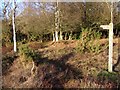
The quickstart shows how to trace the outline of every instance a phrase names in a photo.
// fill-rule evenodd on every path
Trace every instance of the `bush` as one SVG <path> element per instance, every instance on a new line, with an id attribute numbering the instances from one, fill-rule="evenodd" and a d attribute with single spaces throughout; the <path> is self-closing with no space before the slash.
<path id="1" fill-rule="evenodd" d="M 101 47 L 98 41 L 100 39 L 101 35 L 102 34 L 98 31 L 96 31 L 91 28 L 82 28 L 82 33 L 80 35 L 80 40 L 81 40 L 78 44 L 77 50 L 83 53 L 84 52 L 89 51 L 87 52 L 91 52 L 94 53 L 92 52 L 98 53 L 101 48 Z"/>
<path id="2" fill-rule="evenodd" d="M 29 31 L 27 37 L 29 38 L 27 38 L 29 42 L 31 41 L 35 41 L 42 40 L 42 36 L 44 36 L 38 33 L 30 32 Z"/>
<path id="3" fill-rule="evenodd" d="M 11 33 L 7 32 L 3 32 L 2 35 L 2 46 L 9 46 L 12 42 L 12 37 Z"/>
<path id="4" fill-rule="evenodd" d="M 26 61 L 31 60 L 35 61 L 39 59 L 40 57 L 38 52 L 32 49 L 26 44 L 22 45 L 19 47 L 19 52 L 21 56 L 24 56 L 25 60 L 28 60 Z"/>
<path id="5" fill-rule="evenodd" d="M 24 44 L 19 47 L 19 52 L 21 59 L 21 63 L 26 70 L 27 67 L 28 69 L 30 65 L 31 66 L 30 64 L 32 64 L 32 66 L 31 71 L 31 75 L 35 75 L 37 73 L 37 69 L 36 66 L 38 66 L 39 61 L 40 57 L 39 53 L 36 51 L 30 48 L 28 44 Z"/>

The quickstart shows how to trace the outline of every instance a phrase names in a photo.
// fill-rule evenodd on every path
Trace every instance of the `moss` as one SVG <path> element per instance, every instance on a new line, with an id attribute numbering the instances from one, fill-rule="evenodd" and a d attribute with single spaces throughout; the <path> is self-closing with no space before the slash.
<path id="1" fill-rule="evenodd" d="M 119 78 L 119 74 L 115 72 L 101 71 L 102 72 L 98 73 L 97 77 L 98 81 L 101 81 L 106 82 L 104 81 L 112 82 L 118 84 L 120 84 Z"/>

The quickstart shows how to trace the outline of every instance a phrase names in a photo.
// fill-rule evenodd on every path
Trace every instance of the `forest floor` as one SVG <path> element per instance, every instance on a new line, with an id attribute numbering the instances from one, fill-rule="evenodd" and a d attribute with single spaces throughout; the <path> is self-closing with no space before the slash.
<path id="1" fill-rule="evenodd" d="M 118 39 L 119 38 L 115 39 L 114 38 L 113 65 L 115 66 L 115 70 L 112 74 L 107 72 L 108 62 L 108 48 L 104 49 L 104 50 L 97 54 L 93 53 L 87 53 L 82 54 L 76 51 L 76 48 L 78 44 L 78 40 L 65 41 L 61 41 L 56 43 L 50 42 L 41 43 L 39 42 L 33 42 L 29 43 L 29 46 L 34 49 L 38 51 L 40 56 L 39 61 L 39 63 L 36 70 L 37 70 L 35 74 L 31 76 L 31 73 L 32 63 L 30 62 L 25 66 L 20 62 L 22 58 L 18 55 L 14 54 L 12 50 L 12 46 L 7 47 L 3 47 L 2 50 L 3 56 L 7 56 L 7 59 L 3 59 L 2 62 L 3 69 L 2 67 L 3 73 L 3 88 L 110 88 L 119 87 L 120 89 L 120 79 L 119 75 L 120 69 L 120 65 L 119 61 L 120 61 L 119 51 L 118 44 L 119 46 Z M 101 39 L 99 43 L 103 44 L 107 43 L 107 39 Z"/>

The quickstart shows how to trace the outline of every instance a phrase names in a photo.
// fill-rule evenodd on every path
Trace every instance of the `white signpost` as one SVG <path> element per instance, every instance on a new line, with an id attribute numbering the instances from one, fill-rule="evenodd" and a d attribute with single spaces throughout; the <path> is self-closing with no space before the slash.
<path id="1" fill-rule="evenodd" d="M 104 29 L 109 29 L 109 54 L 108 67 L 108 71 L 110 72 L 114 71 L 112 70 L 112 66 L 113 52 L 113 0 L 111 0 L 111 11 L 110 9 L 111 13 L 110 11 L 111 15 L 111 23 L 108 25 L 103 25 L 99 26 L 102 27 Z"/>
<path id="2" fill-rule="evenodd" d="M 111 72 L 112 72 L 112 66 L 113 52 L 113 23 L 108 24 L 110 25 L 103 25 L 99 26 L 102 27 L 104 29 L 109 29 L 109 54 L 108 67 L 108 71 Z"/>

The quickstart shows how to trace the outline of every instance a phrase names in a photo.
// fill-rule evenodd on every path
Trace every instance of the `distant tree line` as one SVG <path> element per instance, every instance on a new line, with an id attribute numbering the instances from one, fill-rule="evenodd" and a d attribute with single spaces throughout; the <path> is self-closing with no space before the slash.
<path id="1" fill-rule="evenodd" d="M 17 42 L 22 42 L 24 43 L 32 41 L 42 41 L 40 42 L 47 41 L 55 41 L 56 38 L 58 38 L 58 40 L 67 40 L 80 39 L 80 35 L 82 31 L 82 28 L 90 28 L 95 31 L 98 32 L 102 33 L 102 37 L 100 38 L 107 38 L 108 36 L 108 30 L 104 30 L 101 28 L 100 27 L 101 24 L 109 24 L 110 22 L 110 7 L 109 9 L 110 3 L 102 2 L 76 2 L 72 3 L 68 2 L 62 2 L 56 3 L 58 2 L 53 3 L 41 2 L 16 2 L 15 15 L 16 34 Z M 1 15 L 3 15 L 2 18 L 2 44 L 5 45 L 9 44 L 13 42 L 13 37 L 12 18 L 12 9 L 11 2 L 3 2 L 2 5 L 3 5 Z M 118 2 L 114 3 L 114 16 L 113 20 L 114 24 L 114 36 L 117 37 L 119 36 L 120 32 L 120 12 L 118 12 L 117 8 L 118 6 Z"/>

